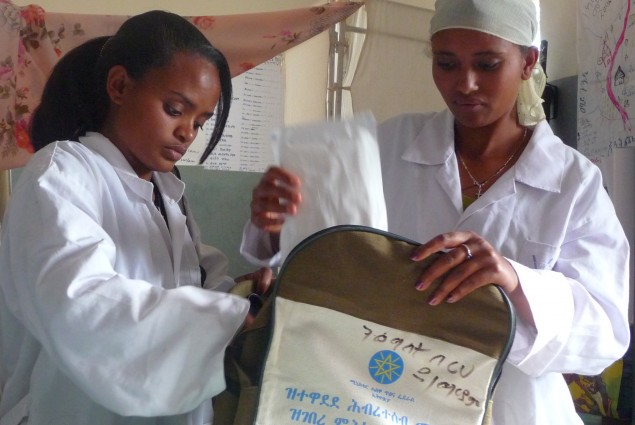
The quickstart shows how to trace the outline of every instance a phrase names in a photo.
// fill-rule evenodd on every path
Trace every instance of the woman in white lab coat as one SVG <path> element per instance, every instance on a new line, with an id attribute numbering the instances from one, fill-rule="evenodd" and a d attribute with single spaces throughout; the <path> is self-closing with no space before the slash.
<path id="1" fill-rule="evenodd" d="M 597 374 L 623 355 L 629 343 L 628 310 L 628 244 L 603 185 L 599 169 L 554 135 L 544 117 L 535 83 L 545 77 L 536 66 L 539 51 L 531 46 L 538 26 L 533 2 L 525 0 L 438 0 L 431 24 L 431 47 L 434 80 L 449 109 L 439 113 L 401 115 L 381 124 L 378 130 L 389 231 L 424 243 L 411 254 L 415 262 L 443 249 L 448 253 L 424 271 L 418 282 L 413 282 L 413 289 L 425 290 L 435 278 L 448 274 L 429 300 L 430 304 L 457 302 L 479 286 L 497 283 L 511 299 L 519 317 L 514 342 L 494 395 L 493 425 L 581 425 L 562 373 Z M 276 250 L 276 239 L 286 214 L 294 214 L 300 201 L 299 180 L 281 168 L 270 168 L 254 191 L 251 222 L 247 226 L 242 248 L 249 258 L 267 261 Z"/>
<path id="2" fill-rule="evenodd" d="M 231 79 L 225 59 L 193 25 L 177 15 L 155 11 L 129 18 L 114 36 L 90 40 L 61 58 L 45 88 L 41 104 L 34 114 L 31 136 L 37 150 L 18 180 L 3 221 L 0 248 L 0 422 L 4 425 L 158 424 L 197 425 L 212 423 L 212 397 L 224 389 L 223 357 L 225 348 L 246 318 L 249 302 L 224 292 L 234 283 L 226 276 L 227 260 L 220 252 L 202 245 L 188 207 L 183 203 L 184 185 L 172 171 L 206 120 L 218 114 L 206 156 L 221 137 L 231 101 Z M 265 268 L 260 291 L 264 290 L 270 274 Z"/>

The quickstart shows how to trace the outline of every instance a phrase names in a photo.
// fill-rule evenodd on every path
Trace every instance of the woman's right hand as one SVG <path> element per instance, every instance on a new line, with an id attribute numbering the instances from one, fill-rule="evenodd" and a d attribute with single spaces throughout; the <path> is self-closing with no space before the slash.
<path id="1" fill-rule="evenodd" d="M 277 234 L 280 233 L 286 214 L 295 214 L 301 201 L 300 188 L 301 183 L 299 178 L 295 175 L 280 167 L 273 166 L 267 169 L 257 186 L 252 190 L 251 213 L 251 222 L 256 226 L 266 232 Z"/>

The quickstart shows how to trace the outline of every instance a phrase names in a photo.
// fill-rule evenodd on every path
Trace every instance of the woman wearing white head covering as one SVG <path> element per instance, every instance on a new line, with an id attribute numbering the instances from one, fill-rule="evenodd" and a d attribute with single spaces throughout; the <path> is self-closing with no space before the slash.
<path id="1" fill-rule="evenodd" d="M 478 31 L 498 37 L 517 45 L 527 47 L 532 46 L 537 36 L 538 24 L 535 3 L 531 0 L 510 1 L 504 0 L 486 0 L 465 2 L 464 0 L 442 0 L 436 2 L 436 10 L 431 22 L 430 35 L 434 34 L 445 29 L 460 28 Z M 529 126 L 534 125 L 545 119 L 541 96 L 546 83 L 546 76 L 537 60 L 532 71 L 531 78 L 523 79 L 519 88 L 519 94 L 517 100 L 517 108 L 519 123 Z"/>
<path id="2" fill-rule="evenodd" d="M 494 425 L 560 425 L 581 424 L 562 373 L 597 374 L 623 355 L 629 343 L 628 311 L 628 244 L 603 185 L 599 169 L 554 135 L 544 117 L 539 94 L 544 86 L 544 75 L 537 64 L 539 51 L 532 45 L 537 29 L 536 9 L 532 0 L 437 0 L 435 14 L 431 22 L 431 46 L 434 80 L 449 109 L 438 113 L 400 115 L 380 125 L 378 133 L 382 158 L 382 175 L 390 231 L 424 243 L 411 255 L 415 262 L 444 249 L 448 253 L 424 272 L 415 286 L 424 291 L 436 277 L 449 273 L 430 299 L 430 303 L 458 302 L 476 288 L 491 283 L 498 284 L 510 298 L 518 315 L 515 340 L 494 395 L 493 418 Z M 251 258 L 267 259 L 286 214 L 294 214 L 300 201 L 297 178 L 277 167 L 268 170 L 253 193 L 251 222 L 247 227 L 242 250 Z"/>

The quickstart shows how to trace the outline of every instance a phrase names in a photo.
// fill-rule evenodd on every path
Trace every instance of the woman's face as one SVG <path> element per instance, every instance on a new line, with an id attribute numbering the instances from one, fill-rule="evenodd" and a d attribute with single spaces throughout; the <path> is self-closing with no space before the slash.
<path id="1" fill-rule="evenodd" d="M 176 54 L 172 61 L 164 67 L 150 70 L 139 80 L 132 79 L 123 67 L 113 67 L 110 71 L 107 86 L 111 101 L 111 108 L 103 132 L 121 151 L 137 174 L 141 177 L 149 180 L 153 171 L 169 172 L 185 153 L 203 125 L 213 114 L 221 92 L 218 72 L 216 66 L 199 54 Z"/>
<path id="2" fill-rule="evenodd" d="M 457 122 L 467 127 L 475 128 L 490 125 L 506 117 L 511 117 L 515 120 L 515 106 L 521 80 L 529 78 L 535 59 L 531 50 L 527 55 L 523 55 L 519 46 L 495 36 L 477 31 L 464 29 L 449 29 L 436 32 L 431 40 L 433 59 L 433 77 L 436 85 L 448 107 L 454 115 Z"/>

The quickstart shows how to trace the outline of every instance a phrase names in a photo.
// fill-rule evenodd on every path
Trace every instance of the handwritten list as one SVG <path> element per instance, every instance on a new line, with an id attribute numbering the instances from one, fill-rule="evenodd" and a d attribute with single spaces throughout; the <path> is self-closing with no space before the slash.
<path id="1" fill-rule="evenodd" d="M 282 56 L 278 56 L 232 79 L 233 95 L 230 112 L 223 136 L 214 150 L 203 165 L 206 169 L 249 172 L 263 172 L 273 161 L 271 142 L 271 134 L 274 129 L 283 125 L 284 115 L 284 76 Z M 186 154 L 177 165 L 198 165 L 200 157 L 211 135 L 215 121 L 213 117 L 205 125 Z"/>

